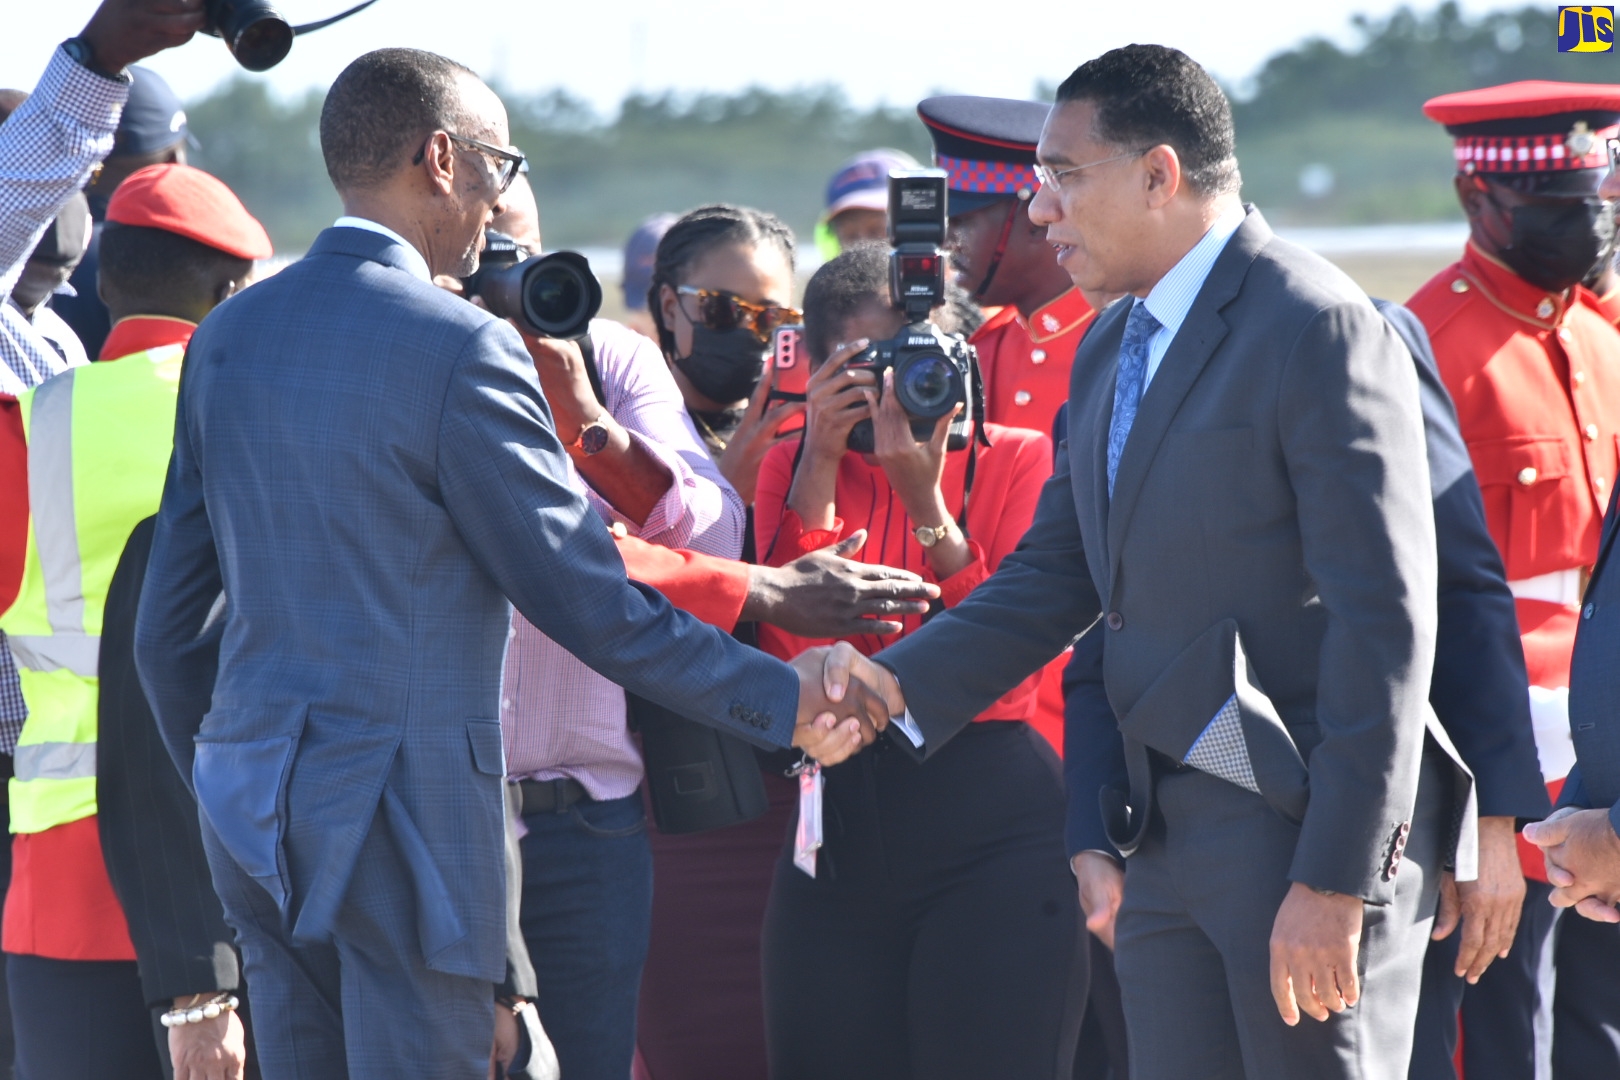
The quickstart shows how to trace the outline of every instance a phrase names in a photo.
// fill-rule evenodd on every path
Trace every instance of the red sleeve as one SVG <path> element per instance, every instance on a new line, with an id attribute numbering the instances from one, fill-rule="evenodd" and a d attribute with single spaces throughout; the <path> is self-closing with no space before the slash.
<path id="1" fill-rule="evenodd" d="M 794 462 L 799 443 L 795 440 L 777 444 L 768 452 L 761 465 L 756 489 L 754 509 L 755 549 L 759 562 L 764 565 L 782 566 L 811 551 L 818 550 L 842 539 L 845 525 L 841 518 L 835 518 L 833 530 L 805 530 L 798 514 L 785 506 L 792 483 Z"/>
<path id="2" fill-rule="evenodd" d="M 27 458 L 20 406 L 14 397 L 0 395 L 0 612 L 4 612 L 14 601 L 20 587 L 26 550 L 29 511 L 27 477 Z"/>
<path id="3" fill-rule="evenodd" d="M 618 549 L 631 579 L 656 588 L 676 607 L 709 624 L 729 632 L 737 626 L 748 592 L 748 564 L 687 550 L 671 549 L 628 536 L 616 537 Z"/>
<path id="4" fill-rule="evenodd" d="M 990 570 L 986 562 L 984 549 L 976 539 L 969 538 L 967 542 L 974 560 L 950 577 L 938 581 L 941 591 L 941 602 L 944 607 L 949 608 L 959 603 L 981 582 L 989 576 Z"/>

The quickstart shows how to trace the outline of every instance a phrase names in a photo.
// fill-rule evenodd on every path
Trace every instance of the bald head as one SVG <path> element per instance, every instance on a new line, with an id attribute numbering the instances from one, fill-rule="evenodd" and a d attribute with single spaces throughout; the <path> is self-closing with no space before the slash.
<path id="1" fill-rule="evenodd" d="M 4 121 L 18 107 L 29 97 L 28 92 L 20 90 L 7 88 L 0 90 L 0 122 Z"/>

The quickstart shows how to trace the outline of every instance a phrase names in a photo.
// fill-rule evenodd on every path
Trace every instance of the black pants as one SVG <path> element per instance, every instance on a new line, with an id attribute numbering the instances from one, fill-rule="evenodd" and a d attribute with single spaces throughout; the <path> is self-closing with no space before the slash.
<path id="1" fill-rule="evenodd" d="M 68 961 L 12 953 L 5 958 L 16 1041 L 16 1080 L 161 1080 L 164 1075 L 155 1044 L 151 1013 L 144 1001 L 135 961 Z"/>
<path id="2" fill-rule="evenodd" d="M 1458 1045 L 1459 1017 L 1466 1032 L 1463 1065 L 1468 1080 L 1545 1080 L 1548 1074 L 1553 998 L 1553 941 L 1559 913 L 1547 901 L 1551 886 L 1530 880 L 1515 940 L 1507 957 L 1495 959 L 1476 985 L 1471 986 L 1453 973 L 1462 933 L 1461 927 L 1443 941 L 1431 942 L 1426 953 L 1409 1080 L 1455 1080 L 1454 1056 Z"/>
<path id="3" fill-rule="evenodd" d="M 1086 985 L 1086 937 L 1063 846 L 1064 798 L 1059 762 L 1045 741 L 1024 723 L 973 723 L 922 766 L 885 740 L 826 774 L 824 842 L 814 880 L 793 865 L 790 838 L 777 867 L 764 927 L 763 960 L 768 1053 L 772 1080 L 1053 1080 L 1070 1077 Z"/>

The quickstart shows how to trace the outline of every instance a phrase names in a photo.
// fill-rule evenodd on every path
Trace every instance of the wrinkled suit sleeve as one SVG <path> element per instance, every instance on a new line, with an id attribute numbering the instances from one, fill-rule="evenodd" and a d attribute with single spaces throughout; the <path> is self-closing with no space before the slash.
<path id="1" fill-rule="evenodd" d="M 451 372 L 439 424 L 438 482 L 448 511 L 471 552 L 527 620 L 603 676 L 634 693 L 771 749 L 790 745 L 797 714 L 798 680 L 786 665 L 673 608 L 655 589 L 627 581 L 624 565 L 602 520 L 571 484 L 564 453 L 521 341 L 507 324 L 491 321 L 470 335 Z"/>

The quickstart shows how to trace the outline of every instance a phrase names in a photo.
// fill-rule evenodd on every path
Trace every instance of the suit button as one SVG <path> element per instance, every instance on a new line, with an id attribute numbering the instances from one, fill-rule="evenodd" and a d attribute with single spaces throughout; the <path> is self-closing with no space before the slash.
<path id="1" fill-rule="evenodd" d="M 1517 475 L 1518 482 L 1522 485 L 1528 486 L 1534 484 L 1539 475 L 1538 470 L 1534 467 L 1527 466 L 1519 471 Z"/>
<path id="2" fill-rule="evenodd" d="M 1038 365 L 1044 363 L 1047 357 L 1046 351 L 1042 349 L 1037 348 L 1031 351 L 1030 357 L 1031 362 Z"/>
<path id="3" fill-rule="evenodd" d="M 1124 622 L 1122 615 L 1116 611 L 1111 611 L 1106 616 L 1105 622 L 1108 628 L 1114 631 L 1118 631 L 1123 628 Z"/>
<path id="4" fill-rule="evenodd" d="M 1022 406 L 1028 405 L 1032 399 L 1032 395 L 1027 390 L 1020 390 L 1014 396 L 1015 405 Z"/>
<path id="5" fill-rule="evenodd" d="M 1584 607 L 1582 613 L 1582 618 L 1588 620 L 1592 618 L 1596 607 L 1591 603 L 1587 603 Z"/>

